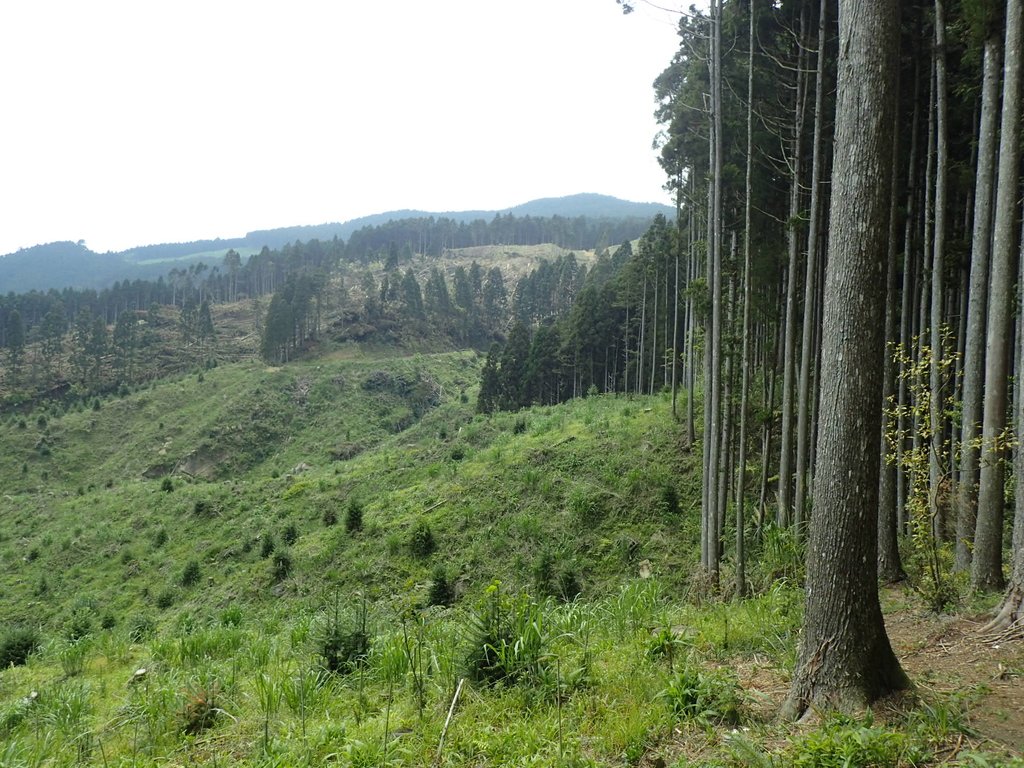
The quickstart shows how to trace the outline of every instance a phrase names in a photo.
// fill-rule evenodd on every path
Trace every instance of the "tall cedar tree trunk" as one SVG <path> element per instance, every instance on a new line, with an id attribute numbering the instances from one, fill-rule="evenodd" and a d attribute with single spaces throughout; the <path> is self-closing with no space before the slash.
<path id="1" fill-rule="evenodd" d="M 978 590 L 994 590 L 1003 588 L 1002 553 L 1004 499 L 1002 459 L 1007 450 L 998 439 L 1006 425 L 1006 412 L 1010 325 L 1010 309 L 1016 228 L 1015 221 L 1019 197 L 1021 47 L 1020 0 L 1008 0 L 1004 64 L 1004 75 L 998 172 L 987 322 L 982 446 L 978 508 L 971 585 Z"/>
<path id="2" fill-rule="evenodd" d="M 663 336 L 663 341 L 661 350 L 662 354 L 663 387 L 668 387 L 672 382 L 669 375 L 670 369 L 674 372 L 674 365 L 665 355 L 665 351 L 671 342 L 673 359 L 675 355 L 675 339 L 674 334 L 670 335 L 670 317 L 673 316 L 672 308 L 669 303 L 670 289 L 670 276 L 668 262 L 666 258 L 664 276 L 665 276 L 664 291 Z M 675 312 L 675 321 L 679 320 Z M 675 270 L 678 274 L 678 266 Z"/>
<path id="3" fill-rule="evenodd" d="M 917 341 L 916 360 L 922 359 L 930 342 L 930 337 L 927 331 L 929 324 L 931 273 L 931 262 L 933 254 L 934 188 L 933 184 L 936 128 L 936 115 L 935 102 L 936 98 L 934 45 L 930 67 L 927 135 L 925 155 L 926 159 L 923 187 L 924 194 L 920 256 L 920 270 L 917 284 L 919 289 L 916 307 L 917 327 Z M 914 401 L 912 437 L 913 453 L 918 456 L 923 440 L 922 433 L 926 431 L 922 424 L 922 415 L 916 395 Z M 921 382 L 915 379 L 915 390 L 920 392 Z"/>
<path id="4" fill-rule="evenodd" d="M 676 179 L 676 232 L 674 254 L 673 322 L 672 341 L 671 379 L 672 413 L 674 419 L 678 419 L 677 404 L 678 386 L 677 365 L 680 355 L 678 347 L 679 323 L 679 272 L 680 252 L 682 245 L 682 192 L 681 179 Z"/>
<path id="5" fill-rule="evenodd" d="M 810 436 L 810 376 L 813 363 L 812 358 L 816 353 L 812 346 L 817 304 L 815 300 L 818 294 L 816 289 L 821 207 L 821 189 L 823 156 L 824 90 L 827 26 L 828 0 L 821 0 L 819 15 L 814 123 L 812 147 L 812 171 L 809 227 L 808 232 L 800 366 L 798 383 L 796 459 L 795 465 L 794 524 L 798 537 L 803 535 L 809 471 L 808 462 Z"/>
<path id="6" fill-rule="evenodd" d="M 753 112 L 754 16 L 754 2 L 751 0 L 748 10 L 748 69 L 747 134 L 745 181 L 743 298 L 740 402 L 737 471 L 736 511 L 736 595 L 741 598 L 746 595 L 746 562 L 744 540 L 745 522 L 746 458 L 750 348 L 751 268 L 753 122 Z"/>
<path id="7" fill-rule="evenodd" d="M 710 571 L 710 532 L 708 526 L 708 521 L 712 512 L 711 475 L 712 412 L 711 405 L 713 353 L 710 343 L 712 335 L 712 315 L 708 312 L 705 317 L 705 325 L 703 357 L 703 410 L 704 414 L 703 425 L 702 519 L 701 536 L 702 566 L 706 571 Z M 713 215 L 713 185 L 708 183 L 707 222 L 705 237 L 708 247 L 708 252 L 705 259 L 705 281 L 708 288 L 712 285 L 713 259 L 711 252 L 710 228 Z M 713 167 L 713 141 L 709 134 L 709 167 Z"/>
<path id="8" fill-rule="evenodd" d="M 813 461 L 816 451 L 816 444 L 819 433 L 819 388 L 815 386 L 810 389 L 810 411 L 811 415 L 810 434 L 810 455 L 812 459 L 809 463 L 808 484 L 813 488 L 815 466 Z M 821 343 L 823 308 L 824 292 L 824 280 L 819 280 L 819 288 L 815 303 L 817 309 L 814 324 L 816 330 L 814 346 L 818 353 L 814 355 L 814 369 L 812 373 L 812 380 L 820 383 L 821 361 Z M 826 267 L 826 254 L 822 251 L 817 269 L 820 275 L 824 275 Z"/>
<path id="9" fill-rule="evenodd" d="M 639 335 L 637 343 L 636 360 L 637 362 L 635 394 L 641 394 L 643 385 L 643 367 L 645 359 L 644 351 L 645 341 L 647 309 L 647 265 L 643 263 L 644 275 L 641 305 L 641 317 Z"/>
<path id="10" fill-rule="evenodd" d="M 652 327 L 650 382 L 648 394 L 653 396 L 657 369 L 657 349 L 658 325 L 659 267 L 656 263 L 653 283 L 654 287 L 653 304 Z M 660 254 L 656 254 L 654 259 L 657 259 Z"/>
<path id="11" fill-rule="evenodd" d="M 974 204 L 974 212 L 963 368 L 960 458 L 954 567 L 958 571 L 968 571 L 971 565 L 978 491 L 979 452 L 975 443 L 978 436 L 982 409 L 985 336 L 995 174 L 997 124 L 1001 67 L 1001 45 L 997 34 L 992 34 L 984 41 L 982 94 Z"/>
<path id="12" fill-rule="evenodd" d="M 629 385 L 629 360 L 630 344 L 629 321 L 630 317 L 629 292 L 628 285 L 623 292 L 625 299 L 625 308 L 624 331 L 623 348 L 624 352 L 623 369 L 623 394 L 627 396 L 630 392 Z"/>
<path id="13" fill-rule="evenodd" d="M 963 362 L 965 355 L 965 342 L 967 325 L 966 308 L 969 285 L 969 265 L 967 259 L 959 259 L 958 285 L 950 289 L 951 299 L 949 310 L 950 316 L 958 318 L 956 334 L 956 348 L 953 377 L 953 402 L 962 403 Z M 959 487 L 961 479 L 959 450 L 962 440 L 962 425 L 958 419 L 950 419 L 949 450 L 951 476 L 950 495 L 953 505 L 959 497 Z M 949 522 L 948 536 L 951 541 L 955 541 L 957 520 L 955 507 L 951 507 L 950 511 L 953 515 Z M 963 229 L 963 244 L 967 246 L 967 233 L 971 231 L 973 218 L 969 213 L 964 216 Z M 973 208 L 973 192 L 966 195 L 965 207 Z M 975 154 L 972 150 L 971 167 L 976 163 Z M 973 143 L 977 144 L 976 134 Z"/>
<path id="14" fill-rule="evenodd" d="M 914 284 L 914 238 L 916 215 L 916 191 L 918 143 L 920 120 L 920 58 L 915 55 L 913 102 L 913 116 L 911 122 L 911 140 L 907 176 L 906 213 L 903 243 L 904 250 L 902 291 L 900 321 L 900 345 L 905 357 L 909 353 L 911 344 Z M 897 458 L 901 460 L 904 450 L 907 425 L 906 408 L 908 404 L 908 384 L 901 362 L 897 400 L 898 407 L 897 432 L 900 438 L 897 448 Z M 904 534 L 907 529 L 906 501 L 908 493 L 906 473 L 897 469 L 896 509 L 898 530 Z"/>
<path id="15" fill-rule="evenodd" d="M 722 337 L 722 257 L 722 153 L 723 149 L 721 103 L 721 0 L 712 0 L 712 45 L 711 68 L 712 98 L 712 205 L 709 226 L 711 237 L 711 270 L 712 328 L 710 353 L 711 359 L 711 381 L 710 404 L 705 411 L 705 418 L 710 424 L 710 447 L 708 464 L 705 469 L 704 483 L 707 487 L 707 549 L 708 555 L 707 570 L 711 587 L 717 590 L 719 582 L 719 512 L 717 505 L 716 485 L 720 468 L 721 443 Z"/>
<path id="16" fill-rule="evenodd" d="M 889 210 L 891 147 L 898 22 L 897 5 L 889 0 L 839 0 L 839 48 L 833 189 L 830 216 L 830 239 L 824 298 L 820 425 L 807 560 L 807 598 L 797 666 L 782 715 L 800 718 L 810 707 L 856 709 L 910 684 L 889 644 L 880 607 L 875 569 L 864 565 L 876 559 L 881 379 L 886 244 Z"/>
<path id="17" fill-rule="evenodd" d="M 783 369 L 783 382 L 778 490 L 778 506 L 777 524 L 788 527 L 792 521 L 792 510 L 793 436 L 795 356 L 796 324 L 796 298 L 799 248 L 799 234 L 797 226 L 800 212 L 802 157 L 801 147 L 805 116 L 806 78 L 805 68 L 806 6 L 801 11 L 797 64 L 793 132 L 791 140 L 791 179 L 789 213 L 790 217 L 787 233 L 788 262 L 786 292 L 785 347 Z"/>
<path id="18" fill-rule="evenodd" d="M 686 290 L 686 342 L 687 410 L 686 417 L 687 445 L 692 446 L 695 441 L 695 381 L 696 377 L 695 366 L 694 336 L 696 322 L 693 299 L 691 292 Z M 694 246 L 694 232 L 695 224 L 694 207 L 691 203 L 689 221 L 689 238 L 687 260 L 687 289 L 698 274 Z M 694 183 L 691 178 L 691 191 Z"/>
<path id="19" fill-rule="evenodd" d="M 935 47 L 933 45 L 928 80 L 928 128 L 925 143 L 925 176 L 923 184 L 923 198 L 919 236 L 921 241 L 918 257 L 918 278 L 914 283 L 916 290 L 914 294 L 914 317 L 916 325 L 913 335 L 916 340 L 915 361 L 924 358 L 929 344 L 928 323 L 931 289 L 932 237 L 935 209 L 933 198 L 935 187 L 932 183 L 935 167 Z M 922 422 L 922 408 L 919 394 L 924 386 L 920 369 L 914 375 L 910 400 L 912 404 L 910 438 L 911 450 L 914 456 L 920 456 L 926 430 Z"/>
<path id="20" fill-rule="evenodd" d="M 935 208 L 932 265 L 930 327 L 931 364 L 929 372 L 931 448 L 929 452 L 929 510 L 932 521 L 932 532 L 936 539 L 942 539 L 945 533 L 944 506 L 939 503 L 939 485 L 943 470 L 942 462 L 944 451 L 943 442 L 942 366 L 943 346 L 942 333 L 943 313 L 942 309 L 945 298 L 944 275 L 947 207 L 948 145 L 947 137 L 948 109 L 945 40 L 945 0 L 935 0 L 935 22 L 936 142 Z"/>
<path id="21" fill-rule="evenodd" d="M 720 557 L 724 550 L 724 534 L 729 497 L 734 438 L 732 381 L 734 377 L 735 359 L 733 340 L 735 333 L 735 275 L 731 275 L 729 281 L 728 298 L 726 302 L 727 310 L 726 328 L 728 334 L 723 344 L 724 353 L 724 379 L 722 399 L 722 418 L 717 508 L 718 516 L 716 527 L 718 538 Z M 731 261 L 735 261 L 736 241 L 736 232 L 732 231 Z"/>
<path id="22" fill-rule="evenodd" d="M 771 451 L 772 423 L 766 419 L 762 427 L 762 453 L 761 464 L 762 470 L 760 483 L 757 532 L 757 540 L 761 542 L 768 512 L 768 484 Z M 782 366 L 784 342 L 783 344 L 784 328 L 780 318 L 774 336 L 774 350 L 775 360 L 766 377 L 764 402 L 774 409 L 776 400 L 776 392 L 780 370 Z M 780 283 L 777 293 L 779 294 L 775 306 L 782 306 L 781 295 L 782 288 Z"/>
<path id="23" fill-rule="evenodd" d="M 888 446 L 887 430 L 896 428 L 890 421 L 886 412 L 895 396 L 896 365 L 889 344 L 896 341 L 897 263 L 898 197 L 898 175 L 893 171 L 890 186 L 889 231 L 888 238 L 885 319 L 885 340 L 883 346 L 883 385 L 881 406 L 883 413 L 880 440 L 881 461 L 880 467 L 878 525 L 878 579 L 884 583 L 891 583 L 901 580 L 904 575 L 899 554 L 896 481 L 897 463 L 887 460 Z M 897 106 L 893 124 L 891 157 L 894 170 L 899 157 L 899 136 L 900 114 Z"/>

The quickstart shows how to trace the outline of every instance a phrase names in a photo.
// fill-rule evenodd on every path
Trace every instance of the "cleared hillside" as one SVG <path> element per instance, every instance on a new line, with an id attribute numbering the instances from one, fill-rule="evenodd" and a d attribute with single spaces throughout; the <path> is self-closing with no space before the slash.
<path id="1" fill-rule="evenodd" d="M 924 685 L 917 697 L 869 713 L 788 728 L 773 719 L 790 674 L 801 616 L 800 551 L 787 536 L 769 531 L 750 574 L 757 596 L 735 604 L 710 600 L 695 575 L 699 482 L 664 395 L 635 398 L 597 396 L 560 405 L 483 417 L 473 411 L 480 358 L 472 352 L 347 361 L 339 355 L 273 369 L 252 363 L 225 365 L 62 414 L 54 409 L 9 417 L 0 428 L 6 450 L 0 469 L 0 683 L 0 765 L 311 765 L 822 766 L 1021 765 L 1010 757 L 1018 736 L 1007 716 L 1021 702 L 1013 683 L 1024 662 L 1012 644 L 979 662 L 970 638 L 945 649 L 943 679 L 919 670 L 926 637 L 963 632 L 940 619 L 921 618 L 914 602 L 895 591 L 899 649 Z M 977 722 L 998 741 L 980 741 Z"/>
<path id="2" fill-rule="evenodd" d="M 471 352 L 376 361 L 317 360 L 276 369 L 257 364 L 227 365 L 57 415 L 15 416 L 5 422 L 0 535 L 0 612 L 10 619 L 57 627 L 77 605 L 104 606 L 116 620 L 141 611 L 156 620 L 169 614 L 153 607 L 154 597 L 168 590 L 176 603 L 201 611 L 239 597 L 261 603 L 271 573 L 262 543 L 294 526 L 293 573 L 277 587 L 276 596 L 301 594 L 333 584 L 367 584 L 384 593 L 400 593 L 412 583 L 424 583 L 434 563 L 443 563 L 466 589 L 502 577 L 527 586 L 546 551 L 590 593 L 603 590 L 648 558 L 680 582 L 682 564 L 692 561 L 678 498 L 692 500 L 674 426 L 665 416 L 669 401 L 596 398 L 521 415 L 476 416 L 473 412 L 479 358 Z M 365 509 L 365 532 L 355 538 L 323 525 L 325 514 L 341 519 L 353 499 Z M 175 570 L 193 558 L 202 566 L 205 589 L 193 592 L 175 587 Z M 415 527 L 429 525 L 438 552 L 424 557 L 411 556 L 406 545 Z"/>

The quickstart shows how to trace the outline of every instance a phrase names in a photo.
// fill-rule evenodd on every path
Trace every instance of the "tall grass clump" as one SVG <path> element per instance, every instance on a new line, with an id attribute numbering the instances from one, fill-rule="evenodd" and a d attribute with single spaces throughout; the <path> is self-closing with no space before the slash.
<path id="1" fill-rule="evenodd" d="M 872 768 L 876 766 L 908 766 L 921 764 L 927 756 L 918 744 L 906 734 L 874 726 L 869 718 L 863 721 L 858 721 L 847 716 L 837 715 L 827 720 L 823 727 L 796 738 L 782 756 L 786 764 L 795 768 Z"/>
<path id="2" fill-rule="evenodd" d="M 734 675 L 723 671 L 705 671 L 690 663 L 684 663 L 678 670 L 658 696 L 666 703 L 673 715 L 683 720 L 709 724 L 737 725 L 740 720 L 740 702 L 739 687 Z"/>
<path id="3" fill-rule="evenodd" d="M 503 682 L 538 681 L 543 670 L 547 645 L 546 626 L 543 606 L 524 594 L 513 598 L 503 593 L 499 582 L 488 587 L 483 598 L 469 618 L 468 629 L 470 644 L 466 659 L 467 674 L 472 680 L 489 685 Z"/>

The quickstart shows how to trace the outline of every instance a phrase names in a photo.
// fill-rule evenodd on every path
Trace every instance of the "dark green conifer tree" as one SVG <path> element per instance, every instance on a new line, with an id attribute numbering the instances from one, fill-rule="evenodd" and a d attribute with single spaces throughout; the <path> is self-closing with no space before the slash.
<path id="1" fill-rule="evenodd" d="M 501 346 L 495 341 L 490 347 L 481 375 L 481 380 L 476 409 L 480 413 L 492 413 L 499 405 L 501 389 L 498 367 L 501 354 Z"/>
<path id="2" fill-rule="evenodd" d="M 507 343 L 501 355 L 499 373 L 500 388 L 499 407 L 504 410 L 516 410 L 529 404 L 527 389 L 527 362 L 529 355 L 531 341 L 529 329 L 523 323 L 517 323 L 510 332 Z"/>
<path id="3" fill-rule="evenodd" d="M 423 297 L 420 286 L 411 267 L 406 270 L 402 283 L 402 294 L 403 312 L 406 317 L 416 320 L 422 320 L 425 318 Z"/>

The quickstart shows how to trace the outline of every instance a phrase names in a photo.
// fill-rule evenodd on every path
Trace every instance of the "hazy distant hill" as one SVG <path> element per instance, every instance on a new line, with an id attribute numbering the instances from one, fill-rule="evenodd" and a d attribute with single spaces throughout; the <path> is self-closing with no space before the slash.
<path id="1" fill-rule="evenodd" d="M 508 209 L 492 210 L 448 211 L 443 212 L 406 209 L 371 215 L 350 220 L 346 222 L 291 227 L 249 232 L 244 239 L 251 247 L 267 246 L 274 248 L 296 240 L 308 241 L 312 239 L 329 240 L 336 236 L 346 241 L 355 232 L 365 227 L 377 226 L 393 220 L 434 217 L 451 219 L 457 222 L 468 222 L 481 219 L 490 220 L 496 215 L 510 213 L 516 216 L 549 217 L 553 216 L 619 219 L 630 218 L 653 218 L 657 213 L 674 214 L 674 208 L 656 203 L 638 203 L 600 194 L 584 193 L 569 196 L 534 200 Z"/>
<path id="2" fill-rule="evenodd" d="M 65 275 L 88 275 L 95 272 L 101 272 L 106 268 L 109 258 L 93 252 L 82 244 L 68 241 L 39 245 L 17 251 L 17 253 L 0 258 L 0 293 L 17 292 L 28 290 L 46 277 L 61 277 Z"/>
<path id="3" fill-rule="evenodd" d="M 512 208 L 507 211 L 517 216 L 547 217 L 556 215 L 567 217 L 610 218 L 654 217 L 658 212 L 665 215 L 674 214 L 674 209 L 666 205 L 655 203 L 641 203 L 626 201 L 606 195 L 584 193 L 565 197 L 545 198 L 534 200 Z"/>
<path id="4" fill-rule="evenodd" d="M 651 218 L 658 213 L 670 214 L 674 211 L 668 206 L 655 203 L 637 203 L 599 194 L 578 194 L 564 197 L 539 199 L 507 209 L 486 211 L 434 212 L 414 210 L 399 210 L 366 216 L 340 223 L 295 226 L 249 232 L 243 237 L 137 246 L 121 252 L 96 253 L 80 242 L 57 242 L 26 248 L 0 258 L 0 293 L 56 289 L 71 287 L 100 289 L 122 280 L 155 279 L 176 267 L 182 267 L 197 261 L 218 262 L 227 250 L 233 248 L 246 257 L 266 246 L 274 249 L 295 241 L 347 239 L 357 230 L 399 219 L 445 217 L 460 222 L 491 219 L 498 214 L 512 214 L 516 216 L 619 219 L 632 218 Z"/>

